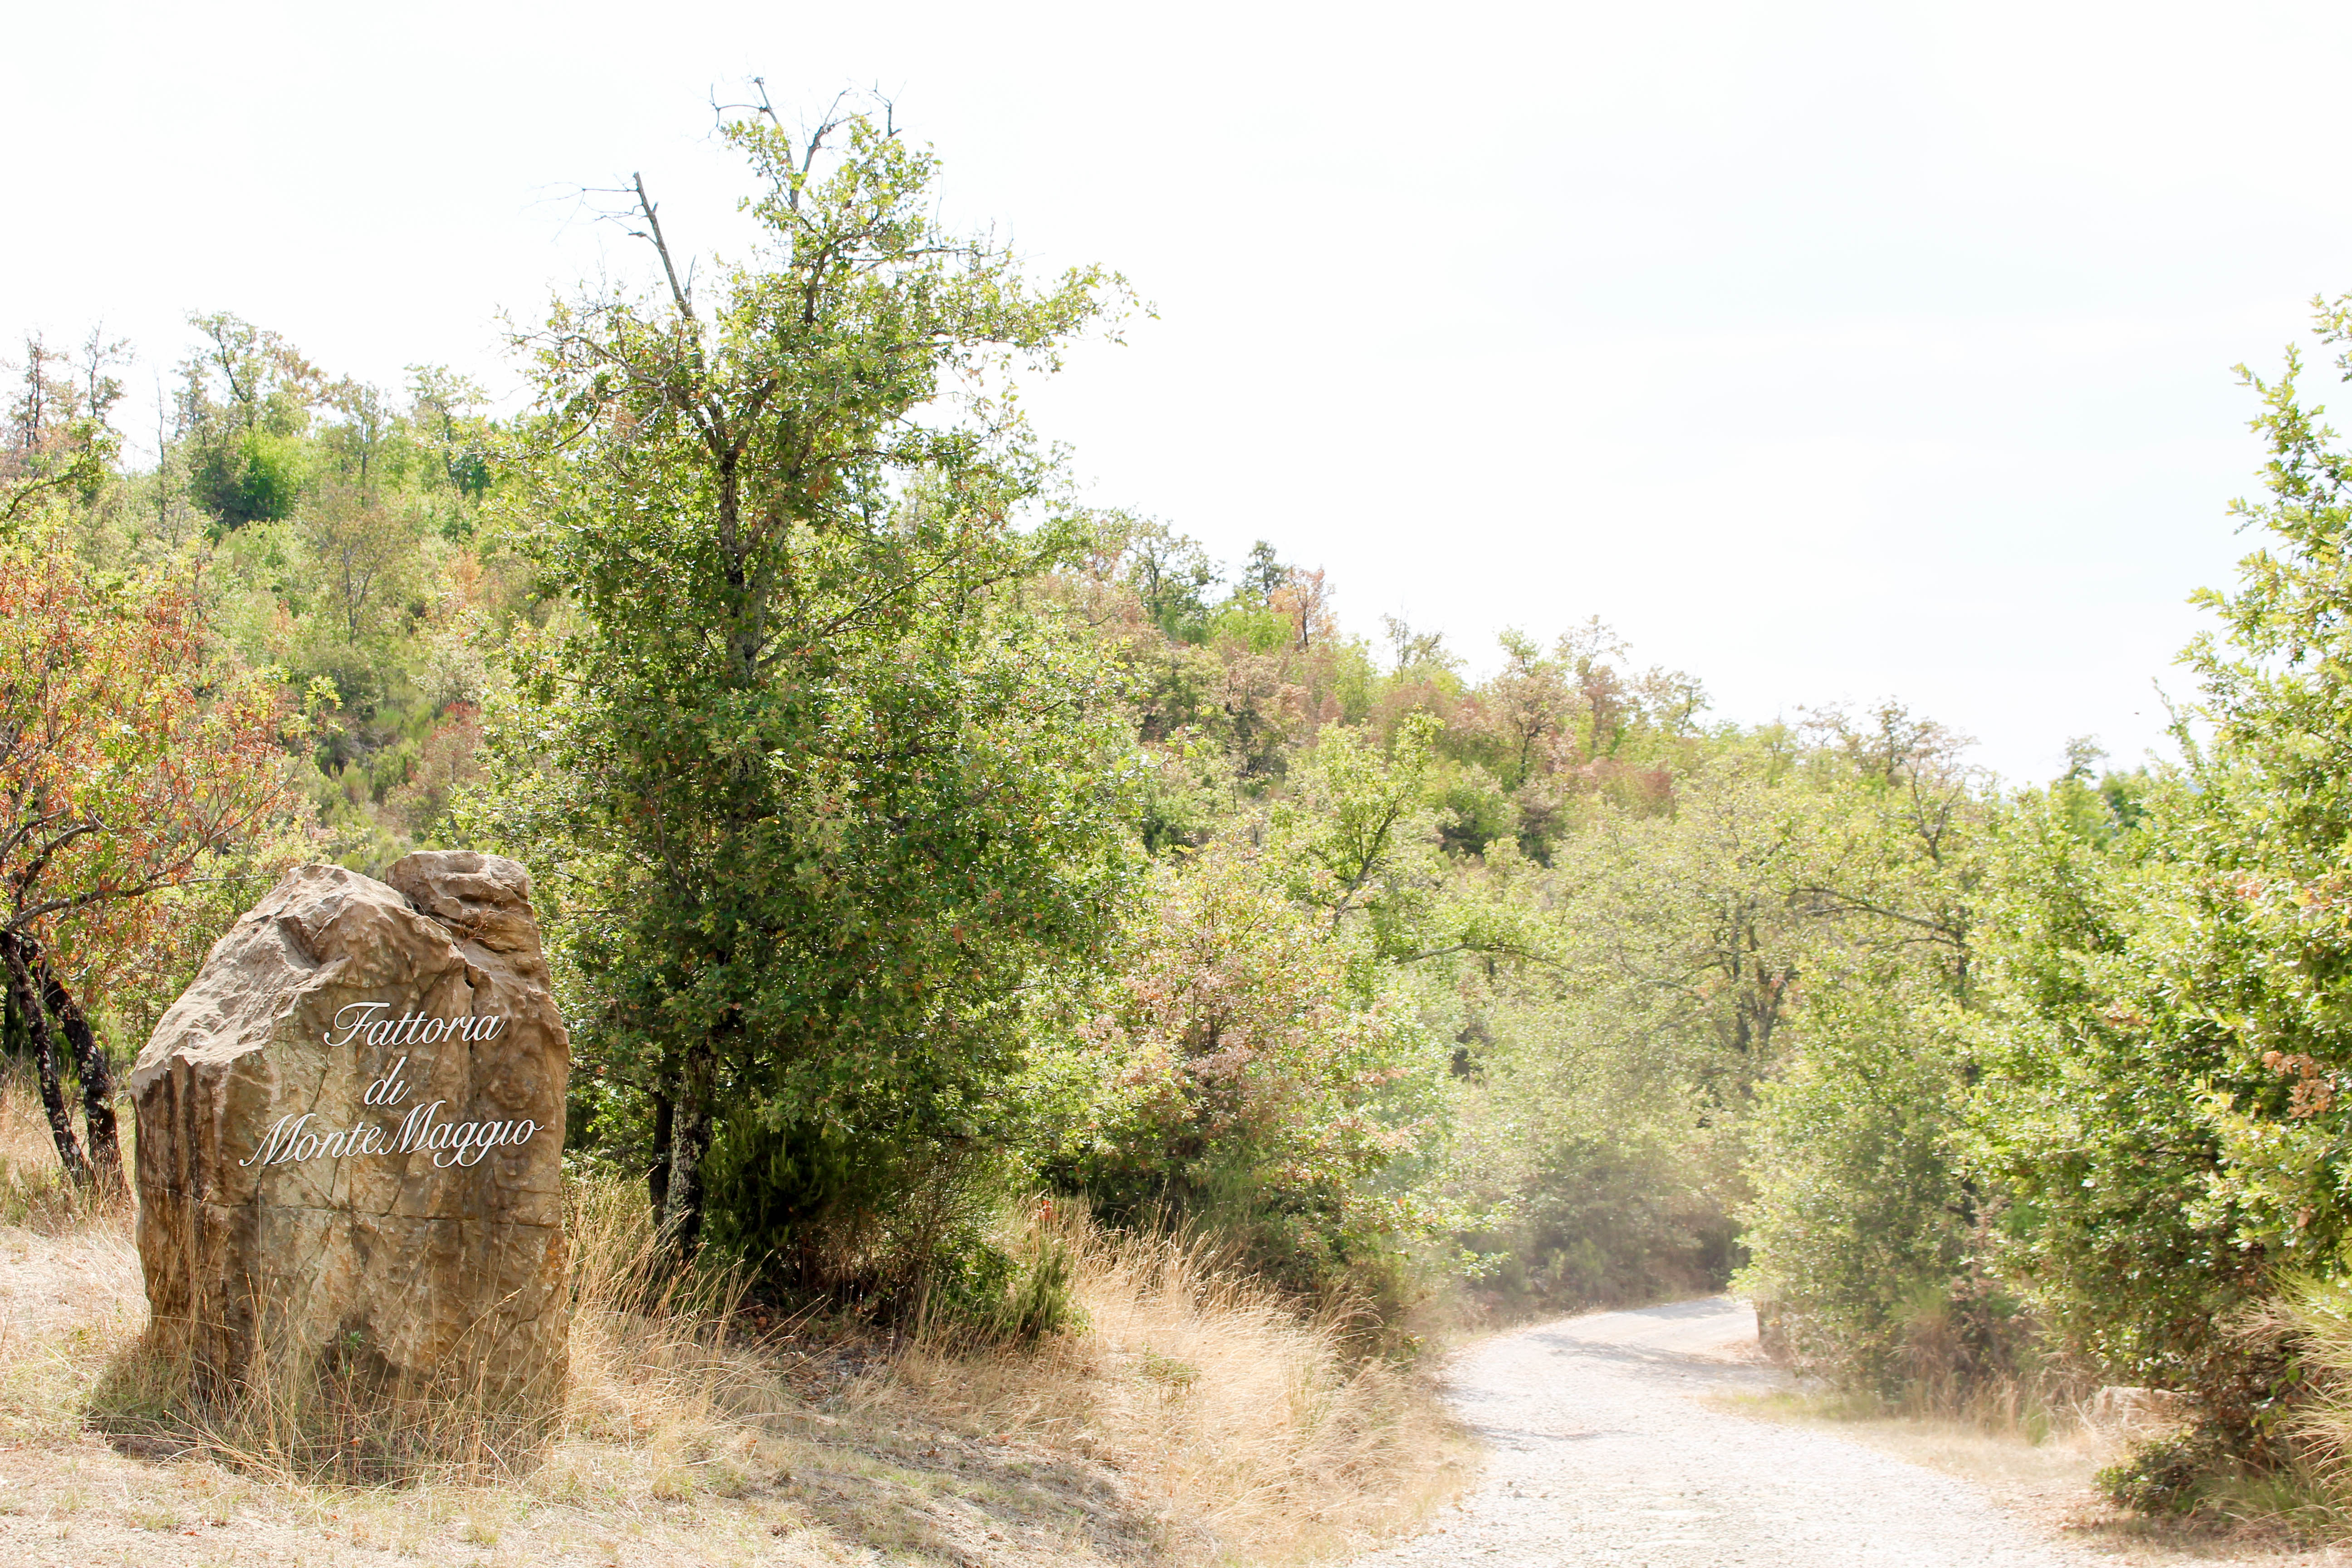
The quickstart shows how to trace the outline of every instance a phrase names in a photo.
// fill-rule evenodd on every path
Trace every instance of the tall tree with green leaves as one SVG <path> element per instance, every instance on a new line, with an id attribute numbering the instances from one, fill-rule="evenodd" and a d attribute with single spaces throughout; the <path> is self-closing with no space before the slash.
<path id="1" fill-rule="evenodd" d="M 2352 1210 L 2352 456 L 2303 391 L 2300 357 L 2291 351 L 2284 376 L 2246 379 L 2263 401 L 2253 426 L 2269 445 L 2264 496 L 2232 509 L 2261 542 L 2241 563 L 2236 591 L 2198 595 L 2220 624 L 2183 655 L 2202 688 L 2174 726 L 2184 761 L 2131 794 L 2086 786 L 2087 760 L 2027 813 L 1999 923 L 1997 1024 L 1976 1111 L 1982 1164 L 2010 1186 L 2006 1260 L 2063 1344 L 2122 1377 L 2194 1390 L 2207 1427 L 2245 1455 L 2279 1456 L 2280 1370 L 2214 1325 L 2278 1289 L 2281 1273 L 2345 1279 Z M 2322 341 L 2352 342 L 2352 300 L 2320 310 Z"/>
<path id="2" fill-rule="evenodd" d="M 181 366 L 180 423 L 194 445 L 190 490 L 223 531 L 289 515 L 302 488 L 305 453 L 299 439 L 310 425 L 311 408 L 326 395 L 323 374 L 282 337 L 227 312 L 191 315 L 189 322 L 204 334 L 206 344 Z"/>
<path id="3" fill-rule="evenodd" d="M 796 135 L 762 106 L 723 127 L 757 177 L 758 251 L 696 285 L 641 180 L 631 183 L 628 221 L 660 262 L 659 291 L 561 302 L 528 346 L 541 401 L 519 497 L 541 564 L 567 604 L 551 634 L 522 650 L 520 699 L 492 742 L 502 787 L 488 834 L 524 856 L 561 896 L 581 1056 L 602 1087 L 601 1112 L 644 1128 L 655 1204 L 687 1249 L 707 1234 L 806 1282 L 840 1284 L 876 1267 L 874 1236 L 992 1142 L 1047 976 L 1105 942 L 1129 858 L 1129 744 L 1112 671 L 1026 583 L 1087 544 L 1078 520 L 1045 518 L 1054 471 L 1005 389 L 1015 370 L 1053 370 L 1062 343 L 1116 312 L 1123 280 L 1093 268 L 1033 289 L 1005 247 L 946 230 L 935 216 L 935 160 L 877 112 L 837 114 Z"/>

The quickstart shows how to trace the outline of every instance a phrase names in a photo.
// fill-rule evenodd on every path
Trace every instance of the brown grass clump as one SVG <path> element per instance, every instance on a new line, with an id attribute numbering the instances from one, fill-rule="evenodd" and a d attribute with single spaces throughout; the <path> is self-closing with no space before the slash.
<path id="1" fill-rule="evenodd" d="M 2251 1331 L 2289 1343 L 2308 1388 L 2293 1422 L 2292 1434 L 2317 1473 L 2342 1490 L 2352 1494 L 2352 1289 L 2336 1282 L 2313 1278 L 2290 1281 L 2280 1297 L 2249 1324 Z"/>
<path id="2" fill-rule="evenodd" d="M 1350 1360 L 1345 1315 L 1336 1310 L 1304 1320 L 1288 1301 L 1233 1267 L 1208 1237 L 1115 1234 L 1042 1205 L 1026 1246 L 1045 1228 L 1072 1257 L 1072 1295 L 1086 1326 L 1028 1349 L 976 1347 L 950 1333 L 926 1333 L 867 1394 L 877 1408 L 913 1407 L 977 1428 L 1059 1444 L 1111 1466 L 1184 1557 L 1237 1561 L 1318 1561 L 1358 1549 L 1410 1525 L 1460 1484 L 1464 1453 L 1422 1379 L 1381 1363 Z"/>
<path id="3" fill-rule="evenodd" d="M 203 1404 L 147 1344 L 144 1297 L 127 1212 L 50 1201 L 46 1127 L 17 1089 L 0 1088 L 0 1156 L 25 1205 L 0 1217 L 0 1561 L 69 1549 L 79 1559 L 190 1564 L 532 1562 L 819 1563 L 865 1556 L 964 1565 L 1325 1561 L 1408 1524 L 1463 1475 L 1424 1387 L 1407 1374 L 1348 1360 L 1337 1320 L 1308 1321 L 1221 1264 L 1203 1243 L 1116 1237 L 1070 1215 L 1037 1215 L 1015 1247 L 1066 1248 L 1083 1326 L 1015 1346 L 937 1325 L 891 1337 L 852 1322 L 776 1322 L 743 1310 L 732 1279 L 669 1268 L 634 1187 L 585 1182 L 570 1194 L 574 1306 L 570 1379 L 558 1416 L 533 1427 L 465 1396 L 404 1404 L 328 1373 L 305 1388 L 254 1389 L 244 1403 Z"/>

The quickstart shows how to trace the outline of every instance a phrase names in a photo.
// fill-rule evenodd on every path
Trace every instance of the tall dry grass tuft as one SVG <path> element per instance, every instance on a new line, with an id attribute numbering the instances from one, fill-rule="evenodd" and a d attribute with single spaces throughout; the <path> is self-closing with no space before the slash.
<path id="1" fill-rule="evenodd" d="M 337 1345 L 301 1356 L 259 1352 L 233 1384 L 213 1387 L 173 1342 L 151 1328 L 110 1363 L 90 1396 L 91 1425 L 111 1436 L 142 1439 L 146 1447 L 209 1458 L 275 1485 L 383 1485 L 445 1479 L 473 1485 L 509 1480 L 528 1470 L 551 1435 L 551 1415 L 488 1394 L 478 1375 L 463 1374 L 418 1387 L 389 1383 L 370 1366 L 362 1345 Z"/>
<path id="2" fill-rule="evenodd" d="M 1068 1447 L 1119 1472 L 1137 1503 L 1170 1531 L 1178 1556 L 1275 1562 L 1314 1561 L 1349 1552 L 1410 1524 L 1460 1483 L 1465 1451 L 1423 1379 L 1380 1362 L 1351 1358 L 1349 1313 L 1339 1309 L 1304 1319 L 1292 1302 L 1240 1269 L 1230 1254 L 1207 1237 L 1113 1233 L 1098 1228 L 1082 1213 L 1041 1204 L 1015 1251 L 1064 1258 L 1077 1328 L 1029 1344 L 979 1342 L 971 1333 L 929 1325 L 863 1396 L 877 1407 L 915 1407 L 991 1432 Z"/>
<path id="3" fill-rule="evenodd" d="M 2305 1385 L 2305 1394 L 2293 1420 L 2292 1433 L 2316 1469 L 2334 1483 L 2352 1493 L 2352 1287 L 2314 1278 L 2289 1280 L 2280 1296 L 2259 1313 L 2248 1328 L 2288 1342 Z"/>
<path id="4" fill-rule="evenodd" d="M 1859 1419 L 1880 1417 L 1975 1429 L 1989 1436 L 2011 1436 L 2033 1444 L 2085 1426 L 2100 1384 L 2080 1365 L 2039 1352 L 2035 1322 L 2000 1303 L 1988 1280 L 1973 1279 L 1932 1281 L 1899 1305 L 1875 1340 L 1858 1342 L 1839 1326 L 1759 1299 L 1755 1304 L 1759 1322 L 1759 1348 L 1767 1358 L 1817 1388 L 1802 1403 Z"/>
<path id="5" fill-rule="evenodd" d="M 2231 1338 L 2250 1360 L 2272 1372 L 2270 1393 L 2285 1415 L 2276 1426 L 2273 1463 L 2256 1472 L 2191 1450 L 2194 1430 L 2179 1446 L 2187 1460 L 2203 1461 L 2183 1489 L 2205 1513 L 2242 1519 L 2285 1520 L 2306 1535 L 2336 1541 L 2352 1537 L 2352 1286 L 2315 1276 L 2286 1277 L 2277 1295 L 2227 1326 Z"/>
<path id="6" fill-rule="evenodd" d="M 642 1187 L 625 1181 L 572 1183 L 567 1193 L 567 1221 L 572 1268 L 572 1365 L 562 1428 L 569 1438 L 630 1443 L 659 1433 L 730 1426 L 796 1401 L 772 1361 L 737 1331 L 744 1282 L 735 1270 L 682 1269 L 652 1220 Z"/>

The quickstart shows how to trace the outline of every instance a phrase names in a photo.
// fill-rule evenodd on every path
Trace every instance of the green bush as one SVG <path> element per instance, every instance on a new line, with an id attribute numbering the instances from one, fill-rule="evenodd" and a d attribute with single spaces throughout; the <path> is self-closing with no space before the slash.
<path id="1" fill-rule="evenodd" d="M 788 1290 L 822 1292 L 877 1306 L 907 1305 L 922 1288 L 992 1298 L 1003 1281 L 982 1235 L 992 1195 L 982 1163 L 898 1128 L 863 1131 L 834 1119 L 774 1103 L 740 1107 L 725 1122 L 701 1165 L 708 1208 L 704 1241 L 746 1264 L 757 1277 Z"/>
<path id="2" fill-rule="evenodd" d="M 2222 1436 L 2207 1427 L 2198 1426 L 2146 1439 L 2133 1446 L 2122 1460 L 2097 1472 L 2095 1480 L 2102 1492 L 2119 1507 L 2151 1515 L 2192 1513 L 2216 1479 L 2231 1469 L 2230 1447 Z"/>
<path id="3" fill-rule="evenodd" d="M 1547 1149 L 1515 1206 L 1515 1218 L 1507 1227 L 1465 1238 L 1471 1251 L 1496 1258 L 1484 1288 L 1507 1298 L 1556 1309 L 1628 1305 L 1721 1290 L 1730 1279 L 1738 1254 L 1735 1225 L 1709 1178 L 1720 1162 L 1694 1137 L 1674 1138 L 1664 1127 L 1637 1125 L 1579 1128 Z"/>
<path id="4" fill-rule="evenodd" d="M 215 441 L 201 454 L 191 478 L 192 496 L 228 531 L 251 522 L 279 520 L 290 515 L 300 494 L 308 464 L 306 447 L 300 437 L 248 428 Z"/>
<path id="5" fill-rule="evenodd" d="M 1160 866 L 1128 930 L 1102 1013 L 1087 1026 L 1094 1068 L 1107 1088 L 1084 1131 L 1048 1169 L 1064 1191 L 1082 1193 L 1116 1224 L 1203 1227 L 1237 1245 L 1264 1277 L 1299 1296 L 1390 1299 L 1402 1289 L 1400 1214 L 1377 1180 L 1413 1139 L 1411 1094 L 1435 1076 L 1427 1038 L 1390 998 L 1366 1000 L 1350 974 L 1357 950 L 1331 937 L 1329 921 L 1286 897 L 1261 856 L 1222 841 L 1186 864 Z"/>
<path id="6" fill-rule="evenodd" d="M 1076 1258 L 1040 1215 L 1011 1250 L 999 1238 L 1011 1185 L 1009 1166 L 905 1133 L 861 1134 L 819 1117 L 745 1106 L 729 1118 L 702 1166 L 709 1206 L 704 1246 L 745 1266 L 765 1289 L 829 1298 L 885 1318 L 920 1314 L 1000 1339 L 1024 1342 L 1070 1328 L 1083 1318 L 1073 1302 Z"/>
<path id="7" fill-rule="evenodd" d="M 1892 959 L 1881 954 L 1851 973 L 1823 979 L 1796 1018 L 1797 1050 L 1784 1069 L 1761 1088 L 1754 1131 L 1756 1194 L 1744 1216 L 1753 1258 L 1738 1284 L 1771 1310 L 1785 1352 L 1800 1365 L 1845 1387 L 1886 1397 L 1953 1395 L 2014 1372 L 2023 1333 L 2012 1300 L 1983 1277 L 1981 1217 L 1961 1170 L 1958 1142 L 1967 1070 L 1951 1016 Z"/>

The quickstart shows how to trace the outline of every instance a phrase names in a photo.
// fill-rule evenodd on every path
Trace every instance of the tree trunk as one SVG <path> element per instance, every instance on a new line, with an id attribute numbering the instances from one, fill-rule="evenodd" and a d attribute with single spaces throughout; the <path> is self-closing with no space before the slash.
<path id="1" fill-rule="evenodd" d="M 96 1179 L 110 1190 L 121 1192 L 124 1178 L 113 1102 L 114 1091 L 110 1066 L 84 1014 L 36 943 L 19 938 L 32 976 L 51 1016 L 57 1020 L 71 1050 L 82 1090 L 85 1132 Z"/>
<path id="2" fill-rule="evenodd" d="M 668 1163 L 665 1219 L 680 1258 L 691 1258 L 698 1245 L 705 1204 L 701 1165 L 712 1140 L 715 1052 L 708 1041 L 698 1041 L 688 1048 L 678 1087 Z"/>
<path id="3" fill-rule="evenodd" d="M 667 1093 L 656 1093 L 654 1097 L 654 1123 L 652 1142 L 656 1158 L 646 1173 L 651 1205 L 656 1225 L 666 1220 L 674 1125 L 675 1100 Z"/>
<path id="4" fill-rule="evenodd" d="M 54 1037 L 23 951 L 27 940 L 9 933 L 0 936 L 0 962 L 5 963 L 7 983 L 32 1041 L 39 1090 L 64 1170 L 75 1185 L 89 1186 L 94 1174 L 75 1134 L 63 1093 Z"/>
<path id="5" fill-rule="evenodd" d="M 32 1049 L 29 1034 L 20 1014 L 15 987 L 8 981 L 4 968 L 0 968 L 0 1054 L 11 1058 L 31 1059 Z"/>

